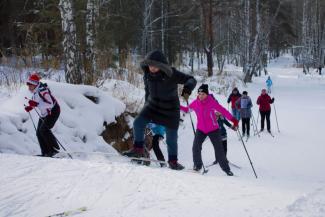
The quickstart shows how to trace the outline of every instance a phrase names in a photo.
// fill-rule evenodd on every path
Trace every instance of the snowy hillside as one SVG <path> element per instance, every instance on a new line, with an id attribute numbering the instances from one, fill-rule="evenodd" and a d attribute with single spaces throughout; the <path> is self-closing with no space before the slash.
<path id="1" fill-rule="evenodd" d="M 103 130 L 103 124 L 105 120 L 108 123 L 115 121 L 115 117 L 121 114 L 125 109 L 125 105 L 121 102 L 110 96 L 106 93 L 94 87 L 89 86 L 75 85 L 47 81 L 48 85 L 60 104 L 61 110 L 61 114 L 58 121 L 53 129 L 54 133 L 62 144 L 66 145 L 66 149 L 70 151 L 115 151 L 109 146 L 108 146 L 100 135 Z M 25 85 L 9 98 L 3 95 L 0 106 L 0 151 L 7 153 L 29 154 L 31 155 L 40 154 L 40 150 L 33 125 L 33 120 L 36 125 L 38 121 L 38 115 L 35 111 L 31 111 L 32 121 L 25 111 L 23 105 L 28 103 L 25 97 L 30 98 L 31 96 Z M 93 102 L 88 97 L 96 97 L 97 101 Z"/>
<path id="2" fill-rule="evenodd" d="M 210 217 L 221 216 L 284 217 L 325 217 L 325 175 L 324 171 L 325 161 L 324 131 L 325 115 L 325 78 L 317 75 L 303 76 L 301 69 L 293 68 L 293 59 L 285 55 L 271 64 L 269 71 L 274 83 L 273 93 L 280 131 L 278 131 L 272 105 L 271 124 L 274 138 L 267 133 L 261 133 L 260 137 L 252 136 L 246 145 L 259 179 L 255 178 L 244 150 L 235 132 L 228 130 L 228 159 L 243 169 L 232 168 L 235 177 L 227 177 L 218 166 L 211 166 L 207 175 L 194 174 L 188 171 L 175 171 L 165 168 L 138 166 L 128 163 L 125 159 L 109 155 L 92 155 L 92 159 L 56 159 L 10 154 L 0 154 L 0 216 L 24 216 L 41 217 L 64 211 L 86 206 L 88 210 L 74 216 L 147 217 L 195 217 L 199 216 Z M 102 126 L 95 123 L 105 120 L 112 120 L 113 114 L 119 114 L 124 109 L 124 105 L 97 90 L 84 87 L 75 87 L 49 82 L 64 108 L 60 121 L 53 131 L 60 138 L 70 139 L 66 135 L 76 130 L 76 140 L 68 140 L 74 144 L 82 144 L 82 136 L 87 134 L 87 147 L 100 146 L 92 149 L 102 151 L 103 143 L 98 135 L 89 135 L 91 129 L 100 130 Z M 30 121 L 21 123 L 28 118 L 20 106 L 24 101 L 25 91 L 21 90 L 15 97 L 1 105 L 0 145 L 6 144 L 6 151 L 25 153 L 36 153 L 38 145 Z M 192 168 L 192 150 L 193 134 L 189 115 L 185 115 L 185 120 L 179 131 L 179 161 L 188 168 Z M 245 88 L 239 87 L 240 91 L 247 90 L 254 104 L 253 111 L 256 120 L 258 115 L 256 101 L 261 89 L 265 87 L 266 77 L 257 78 Z M 202 154 L 204 163 L 207 165 L 214 161 L 212 144 L 208 140 L 204 142 Z M 81 102 L 75 98 L 90 91 L 104 100 L 96 105 L 86 98 Z M 214 94 L 219 102 L 227 107 L 225 96 Z M 21 140 L 19 135 L 26 131 L 29 140 Z M 162 150 L 166 155 L 166 145 L 161 143 Z M 21 127 L 22 133 L 16 129 Z M 71 102 L 70 106 L 65 103 Z"/>

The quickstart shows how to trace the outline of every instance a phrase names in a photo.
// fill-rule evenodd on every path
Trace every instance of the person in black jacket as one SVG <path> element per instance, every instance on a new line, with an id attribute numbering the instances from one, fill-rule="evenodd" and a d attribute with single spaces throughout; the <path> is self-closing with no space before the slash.
<path id="1" fill-rule="evenodd" d="M 192 76 L 183 73 L 168 65 L 168 63 L 163 53 L 159 51 L 154 51 L 149 53 L 141 64 L 141 67 L 144 72 L 145 96 L 145 104 L 143 108 L 135 119 L 133 124 L 134 144 L 133 148 L 123 153 L 125 155 L 129 157 L 144 157 L 144 133 L 146 125 L 150 122 L 164 126 L 166 129 L 166 139 L 168 155 L 168 164 L 171 169 L 180 170 L 185 167 L 178 163 L 178 151 L 177 136 L 180 118 L 180 104 L 178 94 L 178 84 L 184 84 L 182 96 L 187 100 L 192 91 L 195 87 L 197 82 Z"/>

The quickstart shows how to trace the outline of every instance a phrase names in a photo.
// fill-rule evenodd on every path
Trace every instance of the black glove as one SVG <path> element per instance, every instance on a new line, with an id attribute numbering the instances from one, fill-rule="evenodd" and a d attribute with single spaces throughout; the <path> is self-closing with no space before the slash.
<path id="1" fill-rule="evenodd" d="M 273 103 L 275 99 L 274 100 L 274 96 L 271 100 L 272 104 Z"/>
<path id="2" fill-rule="evenodd" d="M 185 87 L 184 87 L 182 91 L 181 96 L 184 97 L 185 100 L 189 100 L 188 99 L 191 94 L 191 90 Z"/>

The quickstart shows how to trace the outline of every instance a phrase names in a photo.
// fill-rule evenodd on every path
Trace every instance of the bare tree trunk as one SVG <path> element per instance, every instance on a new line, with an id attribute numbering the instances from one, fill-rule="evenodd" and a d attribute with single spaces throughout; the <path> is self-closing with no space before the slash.
<path id="1" fill-rule="evenodd" d="M 165 34 L 165 14 L 164 10 L 165 10 L 164 4 L 164 0 L 161 0 L 161 50 L 164 54 L 165 52 L 165 36 L 164 38 Z"/>
<path id="2" fill-rule="evenodd" d="M 76 34 L 76 26 L 74 20 L 74 10 L 72 0 L 60 0 L 59 6 L 61 15 L 62 23 L 63 35 L 64 39 L 63 40 L 63 44 L 65 64 L 65 76 L 68 83 L 78 84 L 82 84 L 82 78 L 80 68 L 80 62 L 78 53 L 77 49 Z"/>
<path id="3" fill-rule="evenodd" d="M 152 49 L 152 37 L 150 32 L 151 28 L 151 9 L 154 2 L 154 0 L 144 0 L 143 20 L 142 41 L 142 54 L 144 55 L 149 52 L 148 51 Z"/>
<path id="4" fill-rule="evenodd" d="M 96 21 L 99 14 L 99 9 L 98 0 L 87 0 L 86 19 L 86 57 L 84 65 L 85 73 L 85 84 L 91 85 L 95 83 L 97 79 L 98 75 L 97 69 L 96 52 L 95 48 L 96 34 Z"/>
<path id="5" fill-rule="evenodd" d="M 213 74 L 213 65 L 214 67 L 213 58 L 213 36 L 214 32 L 213 31 L 213 27 L 212 0 L 208 0 L 208 4 L 207 5 L 206 1 L 202 0 L 201 3 L 203 17 L 204 23 L 204 31 L 205 35 L 204 50 L 206 54 L 207 58 L 207 64 L 208 76 L 212 76 Z"/>

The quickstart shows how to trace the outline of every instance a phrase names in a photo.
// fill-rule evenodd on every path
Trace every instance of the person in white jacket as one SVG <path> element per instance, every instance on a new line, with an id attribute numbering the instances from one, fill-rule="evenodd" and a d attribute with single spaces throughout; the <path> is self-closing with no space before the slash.
<path id="1" fill-rule="evenodd" d="M 45 83 L 40 83 L 40 77 L 35 73 L 30 76 L 26 82 L 29 90 L 32 94 L 32 98 L 28 102 L 28 106 L 25 106 L 25 111 L 29 112 L 35 108 L 38 108 L 40 117 L 37 128 L 36 133 L 40 146 L 42 155 L 40 156 L 51 157 L 58 153 L 60 148 L 56 139 L 51 130 L 55 124 L 59 117 L 60 113 L 60 107 L 56 99 L 52 96 L 51 92 Z"/>

